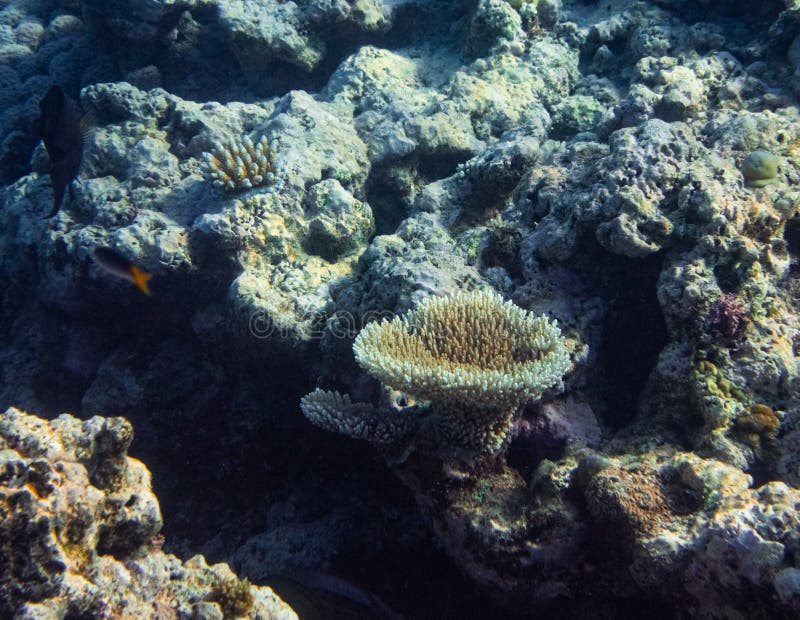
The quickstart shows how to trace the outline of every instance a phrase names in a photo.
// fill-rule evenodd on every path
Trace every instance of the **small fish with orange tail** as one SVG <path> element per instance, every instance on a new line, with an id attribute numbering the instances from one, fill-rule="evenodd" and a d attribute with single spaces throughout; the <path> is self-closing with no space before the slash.
<path id="1" fill-rule="evenodd" d="M 98 246 L 93 250 L 92 257 L 95 262 L 104 270 L 115 276 L 129 281 L 136 285 L 138 289 L 147 295 L 152 295 L 149 289 L 148 282 L 153 276 L 138 267 L 122 254 L 112 248 L 103 246 Z"/>

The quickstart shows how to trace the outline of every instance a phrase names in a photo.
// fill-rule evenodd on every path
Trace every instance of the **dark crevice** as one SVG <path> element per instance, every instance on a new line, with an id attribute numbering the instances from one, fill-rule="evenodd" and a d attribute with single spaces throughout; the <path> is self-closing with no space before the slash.
<path id="1" fill-rule="evenodd" d="M 407 183 L 393 168 L 379 168 L 372 171 L 367 184 L 366 199 L 372 211 L 375 224 L 375 235 L 393 234 L 401 223 L 410 214 L 412 198 L 409 194 Z"/>
<path id="2" fill-rule="evenodd" d="M 596 365 L 605 374 L 598 386 L 605 407 L 602 421 L 613 429 L 618 429 L 632 422 L 637 412 L 639 398 L 662 350 L 669 342 L 666 325 L 657 296 L 657 282 L 661 269 L 663 257 L 660 253 L 637 259 L 613 255 L 588 242 L 585 247 L 595 246 L 597 252 L 586 252 L 588 271 L 593 274 L 598 293 L 608 302 L 602 328 L 603 335 Z"/>
<path id="3" fill-rule="evenodd" d="M 451 176 L 456 173 L 459 165 L 464 163 L 473 157 L 474 153 L 467 151 L 450 151 L 452 152 L 440 153 L 420 154 L 417 169 L 420 178 L 427 183 L 446 178 Z"/>
<path id="4" fill-rule="evenodd" d="M 514 282 L 521 283 L 524 279 L 523 264 L 520 254 L 520 248 L 522 241 L 522 235 L 515 227 L 506 227 L 492 229 L 481 252 L 479 267 L 482 273 L 488 268 L 497 267 L 503 267 Z"/>
<path id="5" fill-rule="evenodd" d="M 118 523 L 112 528 L 101 526 L 97 546 L 97 553 L 100 555 L 110 555 L 118 559 L 123 560 L 128 558 L 139 549 L 139 542 L 141 538 L 140 529 L 142 527 L 140 523 L 136 521 L 129 521 Z"/>
<path id="6" fill-rule="evenodd" d="M 786 222 L 783 236 L 787 246 L 787 250 L 791 258 L 793 263 L 800 261 L 800 219 L 796 218 L 792 218 Z"/>
<path id="7" fill-rule="evenodd" d="M 768 466 L 768 464 L 761 462 L 756 462 L 744 472 L 753 478 L 752 488 L 758 488 L 767 483 L 779 479 L 772 468 Z"/>

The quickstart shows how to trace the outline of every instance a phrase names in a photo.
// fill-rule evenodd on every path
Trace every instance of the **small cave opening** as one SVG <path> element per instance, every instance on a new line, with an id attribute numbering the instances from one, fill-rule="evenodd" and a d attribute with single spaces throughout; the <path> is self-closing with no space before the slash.
<path id="1" fill-rule="evenodd" d="M 367 184 L 366 193 L 366 200 L 372 211 L 375 224 L 375 235 L 393 234 L 402 222 L 410 213 L 413 201 L 413 192 L 410 186 L 416 182 L 409 177 L 408 171 L 393 168 L 373 169 Z"/>
<path id="2" fill-rule="evenodd" d="M 766 463 L 758 461 L 745 470 L 745 473 L 751 476 L 753 481 L 752 488 L 758 488 L 772 481 L 779 480 L 780 478 L 775 472 L 773 467 Z"/>
<path id="3" fill-rule="evenodd" d="M 657 297 L 657 280 L 662 267 L 663 257 L 660 253 L 638 259 L 614 255 L 598 248 L 598 253 L 588 258 L 593 266 L 588 271 L 594 275 L 598 293 L 607 304 L 602 326 L 602 341 L 597 357 L 597 367 L 602 372 L 597 389 L 604 404 L 603 421 L 613 429 L 619 429 L 632 422 L 636 415 L 640 396 L 662 350 L 668 343 L 667 327 Z"/>

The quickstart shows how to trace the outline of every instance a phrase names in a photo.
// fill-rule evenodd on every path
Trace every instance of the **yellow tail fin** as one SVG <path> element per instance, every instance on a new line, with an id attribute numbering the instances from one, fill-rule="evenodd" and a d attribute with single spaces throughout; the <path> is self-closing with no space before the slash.
<path id="1" fill-rule="evenodd" d="M 151 295 L 148 285 L 148 282 L 152 276 L 152 275 L 141 270 L 135 266 L 131 266 L 131 274 L 134 283 L 145 295 Z"/>

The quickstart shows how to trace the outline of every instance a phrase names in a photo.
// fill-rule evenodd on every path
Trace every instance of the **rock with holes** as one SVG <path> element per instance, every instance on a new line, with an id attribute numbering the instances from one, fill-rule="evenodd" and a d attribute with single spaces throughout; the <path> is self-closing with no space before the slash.
<path id="1" fill-rule="evenodd" d="M 751 478 L 733 466 L 662 447 L 646 453 L 609 458 L 588 451 L 554 461 L 543 460 L 526 481 L 517 470 L 495 461 L 444 462 L 416 453 L 393 469 L 415 494 L 419 508 L 450 555 L 474 582 L 509 609 L 555 608 L 569 617 L 615 608 L 615 597 L 635 595 L 646 601 L 646 610 L 675 604 L 705 618 L 719 617 L 730 609 L 744 610 L 750 617 L 794 617 L 799 612 L 794 559 L 800 540 L 797 512 L 800 493 L 780 482 L 772 482 L 754 490 Z"/>
<path id="2" fill-rule="evenodd" d="M 311 187 L 306 197 L 305 209 L 308 216 L 308 233 L 305 243 L 309 252 L 332 262 L 361 248 L 365 247 L 374 230 L 374 218 L 369 205 L 357 200 L 334 179 L 326 179 Z"/>
<path id="3" fill-rule="evenodd" d="M 221 617 L 296 619 L 294 612 L 267 588 L 254 586 L 238 579 L 226 565 L 208 566 L 200 555 L 185 563 L 160 551 L 162 522 L 158 502 L 151 489 L 150 473 L 142 463 L 126 455 L 134 432 L 127 419 L 94 417 L 83 422 L 65 413 L 50 422 L 12 408 L 0 415 L 0 573 L 3 577 L 0 592 L 0 614 L 4 617 L 134 617 L 153 620 L 166 617 L 190 617 L 206 604 Z M 238 593 L 235 601 L 230 592 Z"/>

